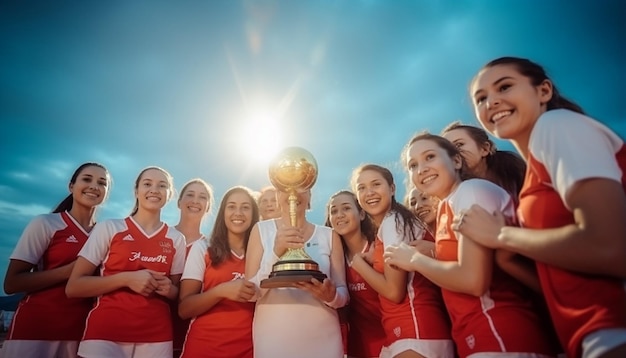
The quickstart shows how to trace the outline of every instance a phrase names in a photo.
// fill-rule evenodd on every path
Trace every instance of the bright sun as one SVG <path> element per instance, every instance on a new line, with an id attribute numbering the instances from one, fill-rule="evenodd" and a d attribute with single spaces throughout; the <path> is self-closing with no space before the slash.
<path id="1" fill-rule="evenodd" d="M 264 113 L 258 113 L 249 117 L 245 124 L 243 136 L 243 145 L 247 152 L 251 160 L 261 165 L 267 165 L 276 153 L 281 149 L 282 135 L 280 126 L 276 117 L 270 114 Z"/>

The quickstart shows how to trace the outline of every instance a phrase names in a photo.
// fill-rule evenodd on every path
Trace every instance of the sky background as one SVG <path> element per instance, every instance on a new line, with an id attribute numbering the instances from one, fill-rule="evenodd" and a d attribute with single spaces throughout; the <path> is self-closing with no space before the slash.
<path id="1" fill-rule="evenodd" d="M 397 199 L 403 199 L 405 175 L 398 160 L 401 149 L 413 133 L 425 129 L 437 133 L 454 119 L 477 125 L 467 91 L 470 80 L 485 62 L 503 56 L 527 57 L 543 65 L 564 95 L 580 104 L 590 114 L 626 138 L 626 25 L 626 4 L 620 0 L 534 0 L 396 1 L 386 0 L 304 1 L 130 1 L 0 1 L 0 280 L 4 277 L 9 257 L 24 227 L 36 215 L 49 212 L 68 194 L 67 183 L 75 168 L 85 161 L 98 161 L 108 167 L 114 182 L 109 198 L 99 212 L 99 220 L 127 217 L 133 205 L 133 182 L 143 167 L 158 164 L 172 173 L 178 190 L 187 180 L 200 176 L 214 186 L 217 205 L 228 188 L 241 184 L 257 190 L 268 184 L 267 163 L 275 151 L 294 144 L 310 151 L 318 162 L 319 176 L 313 191 L 311 221 L 322 224 L 325 204 L 332 193 L 347 188 L 351 170 L 362 163 L 377 163 L 392 169 L 398 186 Z M 173 226 L 179 221 L 175 199 L 165 207 L 162 219 Z M 205 219 L 204 232 L 209 234 L 216 212 Z M 507 142 L 497 142 L 500 149 L 513 149 Z"/>

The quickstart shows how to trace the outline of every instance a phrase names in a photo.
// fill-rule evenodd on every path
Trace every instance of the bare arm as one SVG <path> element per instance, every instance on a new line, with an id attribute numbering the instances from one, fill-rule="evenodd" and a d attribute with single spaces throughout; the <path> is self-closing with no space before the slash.
<path id="1" fill-rule="evenodd" d="M 122 288 L 127 287 L 135 292 L 145 296 L 150 295 L 158 286 L 158 282 L 154 278 L 151 270 L 145 270 L 122 272 L 108 276 L 93 276 L 97 266 L 80 256 L 76 261 L 66 287 L 66 295 L 69 297 L 96 297 L 113 291 Z"/>
<path id="2" fill-rule="evenodd" d="M 453 227 L 482 244 L 488 247 L 516 252 L 537 261 L 569 270 L 592 274 L 608 275 L 624 279 L 626 275 L 626 214 L 626 195 L 618 182 L 612 180 L 596 178 L 582 181 L 570 190 L 567 200 L 568 205 L 572 210 L 575 222 L 569 225 L 548 229 L 532 229 L 504 226 L 504 219 L 501 213 L 489 213 L 480 207 L 475 205 L 463 215 L 455 218 Z"/>
<path id="3" fill-rule="evenodd" d="M 45 289 L 68 280 L 72 269 L 74 265 L 74 262 L 53 269 L 41 271 L 31 271 L 37 266 L 21 260 L 11 259 L 5 275 L 4 285 L 4 289 L 7 294 L 11 294 L 21 292 L 30 293 Z"/>
<path id="4" fill-rule="evenodd" d="M 466 239 L 459 235 L 458 254 L 458 261 L 440 261 L 422 254 L 415 249 L 403 243 L 399 245 L 390 247 L 385 251 L 385 259 L 388 264 L 397 266 L 410 271 L 417 271 L 434 283 L 444 289 L 480 297 L 490 287 L 493 265 L 493 251 L 479 245 L 471 240 Z"/>
<path id="5" fill-rule="evenodd" d="M 261 279 L 257 276 L 259 271 L 261 262 L 264 252 L 263 245 L 262 247 L 258 226 L 255 225 L 252 230 L 249 238 L 248 245 L 246 250 L 245 271 L 245 275 L 246 279 L 253 281 L 258 287 Z M 181 295 L 182 298 L 182 292 Z"/>
<path id="6" fill-rule="evenodd" d="M 592 274 L 604 274 L 626 279 L 626 195 L 620 183 L 612 180 L 595 178 L 582 181 L 570 190 L 566 202 L 573 212 L 575 223 L 560 228 L 541 230 L 528 230 L 507 227 L 503 228 L 498 239 L 508 248 L 539 261 L 567 269 Z"/>
<path id="7" fill-rule="evenodd" d="M 384 265 L 384 272 L 379 274 L 360 254 L 355 255 L 351 264 L 352 268 L 356 270 L 369 285 L 380 295 L 393 302 L 398 303 L 402 301 L 406 294 L 406 288 L 407 272 L 393 267 L 387 264 Z"/>

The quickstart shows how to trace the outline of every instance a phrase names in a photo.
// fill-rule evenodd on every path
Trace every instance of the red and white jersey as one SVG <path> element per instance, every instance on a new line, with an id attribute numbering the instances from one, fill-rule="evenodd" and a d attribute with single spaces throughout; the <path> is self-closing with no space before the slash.
<path id="1" fill-rule="evenodd" d="M 382 317 L 382 322 L 386 337 L 386 345 L 388 346 L 401 339 L 440 340 L 450 339 L 450 327 L 447 315 L 442 301 L 440 288 L 417 272 L 407 272 L 406 295 L 402 302 L 395 303 L 379 295 Z M 385 248 L 389 246 L 418 239 L 422 239 L 423 233 L 412 239 L 402 232 L 402 219 L 397 212 L 391 211 L 386 215 L 381 224 L 378 231 L 374 249 L 373 268 L 377 271 L 383 273 L 385 265 L 383 255 Z M 400 223 L 400 227 L 396 227 L 396 217 Z M 420 229 L 416 227 L 415 232 L 419 233 Z"/>
<path id="2" fill-rule="evenodd" d="M 539 118 L 532 131 L 529 144 L 529 156 L 525 182 L 520 195 L 519 218 L 522 226 L 533 229 L 556 228 L 574 223 L 574 216 L 563 199 L 576 183 L 589 178 L 606 178 L 621 182 L 626 192 L 626 147 L 623 141 L 604 125 L 586 116 L 564 109 L 547 111 Z M 626 297 L 623 284 L 619 279 L 576 273 L 537 262 L 537 268 L 543 291 L 558 336 L 569 357 L 580 356 L 582 339 L 589 333 L 605 328 L 626 328 Z M 616 240 L 625 240 L 616 236 Z"/>
<path id="3" fill-rule="evenodd" d="M 457 347 L 458 354 L 463 357 L 482 352 L 507 352 L 552 354 L 552 350 L 540 320 L 528 298 L 528 291 L 524 286 L 498 268 L 494 261 L 491 282 L 488 290 L 481 297 L 442 289 L 444 301 L 452 322 L 452 335 Z M 436 236 L 436 259 L 443 261 L 458 261 L 458 234 L 451 229 L 452 220 L 457 213 L 468 209 L 475 203 L 489 212 L 501 211 L 508 218 L 514 218 L 514 202 L 505 190 L 487 180 L 479 179 L 471 179 L 462 182 L 449 196 L 440 202 L 438 212 Z"/>
<path id="4" fill-rule="evenodd" d="M 182 275 L 185 257 L 185 240 L 183 235 L 175 229 L 164 224 L 151 235 L 147 235 L 144 231 L 132 218 L 109 220 L 97 224 L 92 231 L 89 239 L 79 254 L 93 264 L 100 267 L 100 276 L 108 276 L 123 272 L 149 269 L 169 275 Z M 90 339 L 138 343 L 163 342 L 172 340 L 172 327 L 168 299 L 156 293 L 145 297 L 127 288 L 121 288 L 98 297 L 96 305 L 88 316 L 83 340 Z"/>
<path id="5" fill-rule="evenodd" d="M 348 265 L 346 268 L 346 281 L 348 286 L 350 297 L 348 315 L 348 323 L 347 354 L 351 357 L 374 357 L 378 356 L 385 342 L 385 333 L 381 324 L 382 316 L 378 294 L 357 272 Z M 368 243 L 363 250 L 364 253 L 369 251 L 370 247 L 374 243 Z"/>
<path id="6" fill-rule="evenodd" d="M 178 299 L 170 301 L 170 308 L 173 327 L 173 347 L 175 352 L 181 352 L 185 338 L 187 332 L 189 327 L 190 319 L 182 319 L 178 314 Z M 189 243 L 186 243 L 186 258 L 189 253 L 193 244 L 199 240 L 204 240 L 206 236 L 202 235 L 199 238 Z"/>
<path id="7" fill-rule="evenodd" d="M 186 337 L 181 357 L 199 358 L 204 357 L 227 358 L 234 357 L 253 358 L 252 323 L 255 306 L 255 302 L 238 302 L 227 299 L 223 299 L 206 312 L 192 319 Z M 209 241 L 204 239 L 194 243 L 188 256 L 182 280 L 194 280 L 202 282 L 202 293 L 210 290 L 223 283 L 244 278 L 245 266 L 245 258 L 238 256 L 231 252 L 230 257 L 217 266 L 213 266 L 208 253 Z"/>
<path id="8" fill-rule="evenodd" d="M 15 339 L 26 340 L 78 341 L 82 336 L 87 315 L 93 306 L 93 298 L 67 298 L 65 291 L 66 281 L 39 291 L 27 294 L 20 302 L 13 319 L 7 338 L 9 340 Z M 36 271 L 44 271 L 54 269 L 68 264 L 76 260 L 77 255 L 87 240 L 88 234 L 75 220 L 68 212 L 39 215 L 31 221 L 22 234 L 15 249 L 10 258 L 27 262 L 36 265 Z"/>

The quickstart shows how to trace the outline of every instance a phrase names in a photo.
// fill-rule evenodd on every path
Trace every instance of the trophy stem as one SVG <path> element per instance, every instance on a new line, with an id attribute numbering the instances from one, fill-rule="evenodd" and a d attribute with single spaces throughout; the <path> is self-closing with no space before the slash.
<path id="1" fill-rule="evenodd" d="M 288 194 L 290 226 L 297 227 L 297 212 L 298 190 L 309 190 L 313 185 L 317 177 L 317 164 L 313 156 L 303 148 L 292 147 L 284 150 L 271 164 L 269 170 L 270 181 L 279 191 Z M 288 249 L 272 267 L 272 271 L 267 279 L 261 280 L 260 287 L 265 288 L 294 287 L 295 282 L 309 282 L 314 278 L 322 283 L 328 276 L 319 270 L 319 266 L 306 252 L 303 247 L 296 249 Z"/>
<path id="2" fill-rule="evenodd" d="M 297 225 L 296 213 L 297 209 L 297 198 L 296 194 L 294 190 L 290 191 L 288 199 L 289 203 L 289 208 L 290 222 L 293 227 L 296 227 Z"/>

